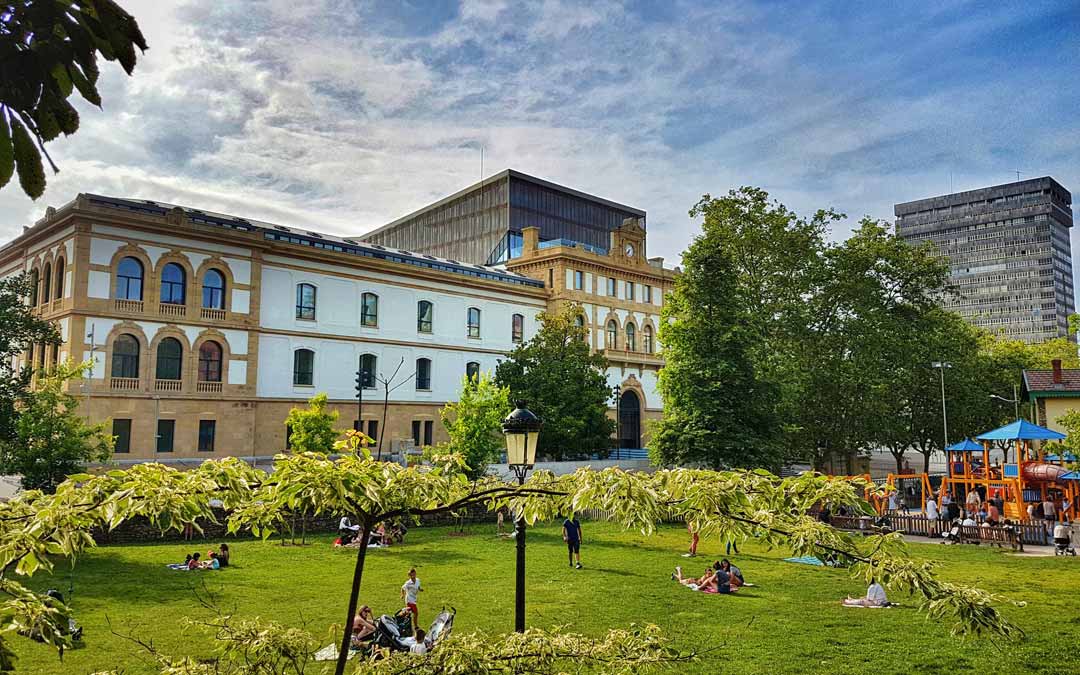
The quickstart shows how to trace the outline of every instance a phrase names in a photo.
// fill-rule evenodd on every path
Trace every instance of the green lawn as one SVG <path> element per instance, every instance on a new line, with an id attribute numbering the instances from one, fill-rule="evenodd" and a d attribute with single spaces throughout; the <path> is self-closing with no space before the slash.
<path id="1" fill-rule="evenodd" d="M 569 569 L 557 526 L 529 530 L 527 596 L 529 625 L 549 627 L 564 624 L 589 635 L 634 622 L 656 622 L 681 648 L 702 651 L 701 661 L 672 672 L 697 673 L 1018 673 L 1080 673 L 1080 558 L 1017 558 L 981 547 L 914 546 L 914 554 L 941 560 L 944 577 L 976 583 L 1028 605 L 1003 607 L 1003 611 L 1028 633 L 1024 642 L 996 645 L 987 640 L 950 638 L 948 626 L 936 624 L 908 605 L 887 611 L 840 608 L 838 598 L 865 591 L 842 571 L 783 562 L 784 553 L 747 544 L 735 559 L 748 579 L 759 586 L 731 596 L 695 594 L 668 579 L 673 566 L 680 563 L 695 571 L 723 551 L 715 542 L 701 542 L 700 557 L 689 562 L 680 556 L 687 542 L 684 528 L 666 527 L 649 538 L 605 524 L 585 522 L 584 570 Z M 121 666 L 130 674 L 154 672 L 151 661 L 129 642 L 110 634 L 106 617 L 115 630 L 153 638 L 155 647 L 172 654 L 203 654 L 209 642 L 197 634 L 181 632 L 180 618 L 207 616 L 194 597 L 191 585 L 204 579 L 219 594 L 221 606 L 299 626 L 323 637 L 330 622 L 342 622 L 354 555 L 331 547 L 325 535 L 304 548 L 252 541 L 230 542 L 235 566 L 220 572 L 200 574 L 168 571 L 163 565 L 183 558 L 186 547 L 179 544 L 102 547 L 83 556 L 74 571 L 72 604 L 86 631 L 85 646 L 66 654 L 62 664 L 45 646 L 18 641 L 19 672 L 81 674 Z M 442 605 L 458 608 L 455 631 L 507 631 L 513 627 L 514 542 L 493 537 L 493 528 L 477 526 L 463 536 L 445 528 L 413 529 L 405 546 L 369 552 L 361 598 L 379 613 L 399 608 L 398 591 L 409 566 L 416 566 L 425 590 L 420 597 L 421 622 L 427 624 Z M 69 568 L 63 567 L 54 578 L 34 577 L 34 587 L 69 589 Z"/>

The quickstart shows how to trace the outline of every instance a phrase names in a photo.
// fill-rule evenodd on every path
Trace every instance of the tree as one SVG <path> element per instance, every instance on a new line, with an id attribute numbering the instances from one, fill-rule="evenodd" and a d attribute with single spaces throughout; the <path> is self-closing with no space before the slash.
<path id="1" fill-rule="evenodd" d="M 0 280 L 0 443 L 14 440 L 18 413 L 17 405 L 29 390 L 33 373 L 32 367 L 28 364 L 18 368 L 17 360 L 34 345 L 57 345 L 61 343 L 60 336 L 55 326 L 36 317 L 27 303 L 27 298 L 31 297 L 33 281 L 29 275 L 23 274 Z"/>
<path id="2" fill-rule="evenodd" d="M 308 409 L 292 408 L 285 422 L 289 436 L 289 447 L 296 452 L 330 452 L 336 440 L 341 436 L 341 432 L 333 427 L 340 416 L 337 411 L 328 412 L 326 408 L 328 397 L 324 392 L 309 400 Z M 370 438 L 364 435 L 365 443 L 370 443 Z"/>
<path id="3" fill-rule="evenodd" d="M 458 402 L 447 404 L 439 413 L 450 438 L 449 451 L 462 455 L 468 467 L 466 473 L 472 480 L 486 474 L 487 465 L 495 461 L 504 447 L 504 440 L 501 430 L 501 423 L 511 410 L 508 388 L 497 386 L 489 375 L 482 373 L 475 377 L 464 376 Z"/>
<path id="4" fill-rule="evenodd" d="M 60 363 L 50 373 L 41 373 L 36 388 L 21 397 L 13 439 L 0 442 L 0 468 L 5 474 L 20 474 L 23 489 L 51 492 L 69 475 L 80 471 L 86 463 L 106 461 L 112 453 L 113 437 L 106 432 L 105 423 L 89 424 L 76 413 L 79 400 L 67 391 L 68 382 L 82 377 L 91 366 L 90 362 L 82 364 Z"/>
<path id="5" fill-rule="evenodd" d="M 575 325 L 581 309 L 571 306 L 558 313 L 540 313 L 540 330 L 531 340 L 516 347 L 507 360 L 500 362 L 495 373 L 496 386 L 508 388 L 512 400 L 525 400 L 531 410 L 544 421 L 544 432 L 540 436 L 538 454 L 557 460 L 583 457 L 595 451 L 610 448 L 615 423 L 606 416 L 611 395 L 606 374 L 607 362 L 603 354 L 591 352 L 584 328 Z"/>
<path id="6" fill-rule="evenodd" d="M 28 0 L 4 5 L 0 14 L 0 189 L 7 184 L 16 168 L 22 190 L 34 200 L 43 194 L 46 182 L 41 155 L 45 154 L 54 172 L 58 171 L 45 149 L 45 144 L 62 134 L 71 135 L 79 128 L 79 115 L 68 99 L 77 90 L 86 101 L 101 107 L 101 98 L 96 86 L 99 73 L 97 57 L 119 62 L 129 76 L 136 65 L 136 46 L 143 52 L 148 48 L 135 20 L 112 0 L 73 0 L 69 2 L 55 2 L 48 0 Z"/>

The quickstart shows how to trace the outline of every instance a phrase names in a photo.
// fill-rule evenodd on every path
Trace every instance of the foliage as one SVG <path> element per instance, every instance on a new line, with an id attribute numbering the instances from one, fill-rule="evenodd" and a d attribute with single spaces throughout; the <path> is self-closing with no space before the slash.
<path id="1" fill-rule="evenodd" d="M 330 452 L 342 432 L 333 428 L 339 417 L 338 411 L 326 411 L 328 398 L 325 393 L 321 393 L 309 400 L 307 409 L 294 408 L 290 410 L 285 422 L 289 435 L 289 447 L 296 452 Z M 365 436 L 366 443 L 370 443 L 370 438 Z"/>
<path id="2" fill-rule="evenodd" d="M 69 2 L 55 2 L 48 0 L 29 0 L 5 4 L 0 15 L 0 188 L 7 184 L 16 168 L 23 191 L 34 200 L 40 197 L 46 188 L 41 152 L 49 159 L 44 145 L 62 134 L 71 135 L 79 128 L 79 115 L 68 100 L 75 90 L 88 102 L 100 107 L 101 97 L 96 87 L 99 71 L 97 61 L 98 55 L 108 61 L 117 60 L 130 76 L 136 64 L 136 47 L 145 52 L 147 45 L 134 19 L 111 0 L 73 0 Z"/>
<path id="3" fill-rule="evenodd" d="M 54 371 L 40 374 L 35 390 L 24 394 L 18 405 L 18 416 L 13 440 L 0 441 L 0 472 L 20 475 L 23 489 L 51 492 L 69 475 L 81 470 L 85 463 L 106 461 L 112 453 L 113 439 L 107 432 L 105 423 L 91 424 L 77 414 L 78 398 L 67 391 L 71 382 L 82 377 L 91 367 L 90 363 L 76 365 L 70 362 L 57 364 Z"/>
<path id="4" fill-rule="evenodd" d="M 485 475 L 487 465 L 497 460 L 505 444 L 501 429 L 501 422 L 511 410 L 508 388 L 497 386 L 489 375 L 481 372 L 476 378 L 464 377 L 457 403 L 448 403 L 439 414 L 450 438 L 449 450 L 462 455 L 468 467 L 466 473 L 471 479 Z"/>
<path id="5" fill-rule="evenodd" d="M 498 364 L 495 375 L 496 386 L 509 388 L 511 400 L 526 400 L 530 410 L 543 420 L 544 426 L 539 438 L 538 455 L 557 460 L 581 458 L 595 451 L 609 448 L 615 425 L 606 415 L 612 394 L 606 375 L 607 362 L 603 354 L 591 352 L 584 329 L 574 323 L 581 310 L 575 306 L 569 306 L 560 313 L 540 313 L 541 326 L 536 335 L 526 343 L 517 346 L 507 359 Z"/>
<path id="6" fill-rule="evenodd" d="M 31 366 L 17 367 L 18 357 L 35 344 L 50 345 L 60 344 L 60 335 L 53 325 L 36 317 L 26 302 L 32 291 L 32 280 L 28 274 L 0 279 L 0 443 L 14 439 L 18 414 L 17 405 L 29 390 L 33 372 Z"/>
<path id="7" fill-rule="evenodd" d="M 1059 441 L 1052 441 L 1045 444 L 1044 449 L 1045 453 L 1069 453 L 1076 457 L 1080 457 L 1080 410 L 1072 409 L 1052 420 L 1066 432 L 1066 438 Z M 1075 464 L 1075 461 L 1069 463 Z"/>

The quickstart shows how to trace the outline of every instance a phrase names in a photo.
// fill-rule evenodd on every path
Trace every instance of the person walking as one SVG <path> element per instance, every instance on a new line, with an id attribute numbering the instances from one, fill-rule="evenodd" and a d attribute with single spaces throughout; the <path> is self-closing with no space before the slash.
<path id="1" fill-rule="evenodd" d="M 410 568 L 406 582 L 401 586 L 400 596 L 405 602 L 411 614 L 414 633 L 418 627 L 418 618 L 417 595 L 422 590 L 421 583 L 417 577 L 416 568 Z"/>
<path id="2" fill-rule="evenodd" d="M 686 557 L 696 557 L 697 549 L 699 542 L 699 534 L 693 527 L 689 520 L 687 523 L 687 530 L 691 537 L 689 552 L 683 556 Z"/>
<path id="3" fill-rule="evenodd" d="M 579 569 L 583 568 L 580 555 L 580 546 L 582 538 L 582 531 L 581 526 L 574 513 L 571 513 L 566 519 L 563 524 L 562 532 L 564 541 L 568 547 L 569 566 Z"/>

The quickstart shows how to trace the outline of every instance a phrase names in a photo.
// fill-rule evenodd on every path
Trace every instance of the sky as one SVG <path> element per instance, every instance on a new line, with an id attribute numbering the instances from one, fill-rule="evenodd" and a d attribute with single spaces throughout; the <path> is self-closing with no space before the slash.
<path id="1" fill-rule="evenodd" d="M 504 169 L 511 168 L 648 211 L 649 253 L 674 263 L 699 228 L 686 213 L 703 194 L 720 195 L 741 185 L 757 185 L 802 215 L 830 206 L 850 216 L 831 236 L 840 241 L 862 215 L 892 220 L 894 203 L 1016 180 L 1051 175 L 1080 198 L 1080 3 L 1060 2 L 784 2 L 772 0 L 616 2 L 466 0 L 462 2 L 286 0 L 119 0 L 138 20 L 150 46 L 129 79 L 115 62 L 101 67 L 102 109 L 81 102 L 79 133 L 48 145 L 61 171 L 36 203 L 23 196 L 14 181 L 0 192 L 0 243 L 80 192 L 162 201 L 338 234 L 361 234 Z"/>

